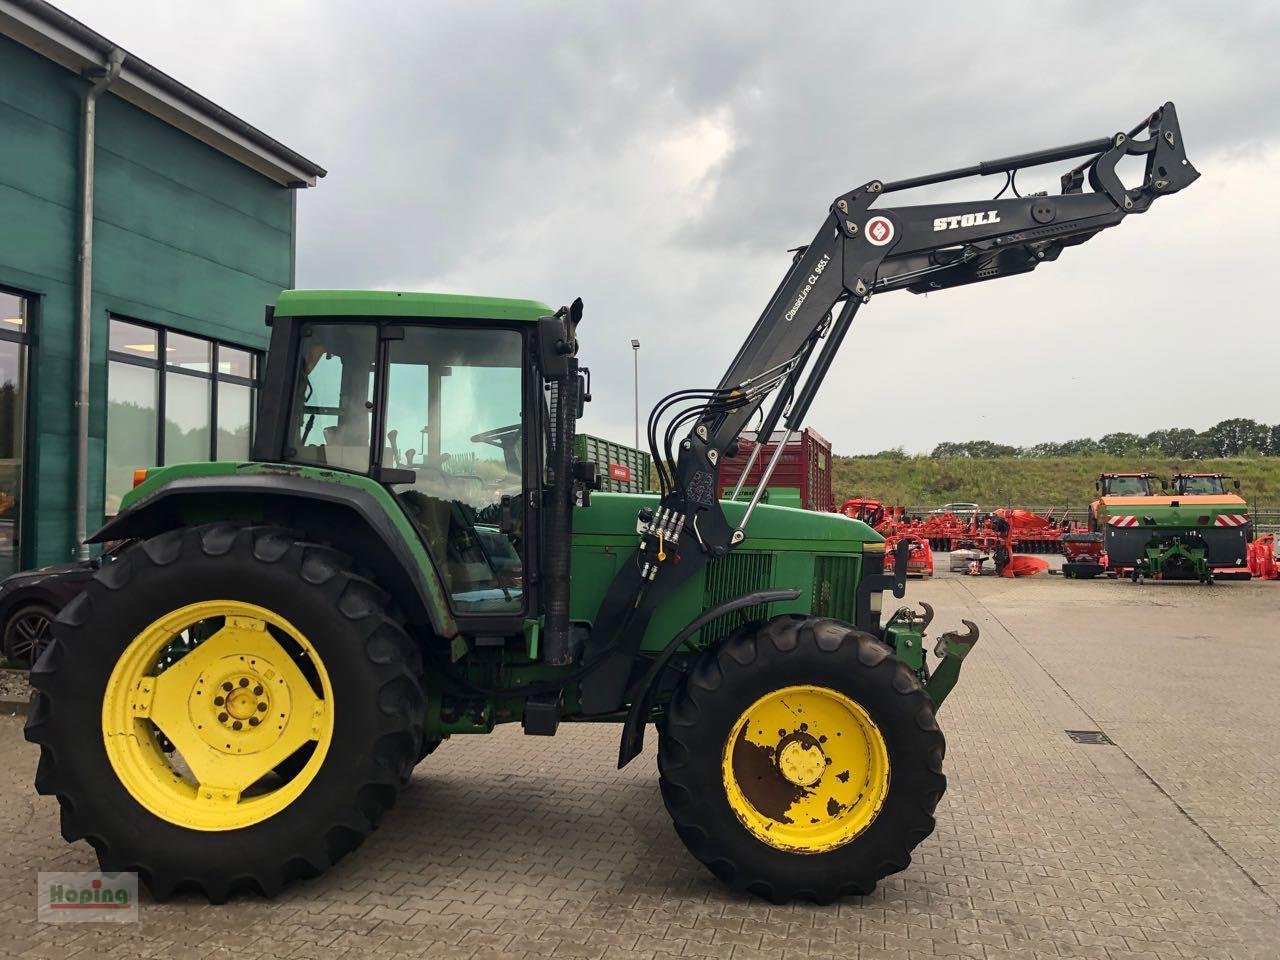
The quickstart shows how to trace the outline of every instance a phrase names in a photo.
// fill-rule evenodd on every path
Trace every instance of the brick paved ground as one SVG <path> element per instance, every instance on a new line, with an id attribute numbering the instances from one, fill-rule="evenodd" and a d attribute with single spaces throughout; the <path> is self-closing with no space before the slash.
<path id="1" fill-rule="evenodd" d="M 1214 587 L 944 578 L 911 589 L 938 607 L 940 623 L 967 615 L 985 633 L 943 714 L 951 788 L 938 810 L 939 830 L 918 849 L 912 867 L 867 898 L 826 907 L 778 907 L 728 895 L 685 853 L 670 828 L 656 788 L 652 749 L 623 772 L 614 771 L 615 729 L 572 726 L 552 741 L 528 740 L 512 729 L 487 738 L 454 738 L 427 760 L 380 831 L 338 868 L 270 903 L 247 898 L 219 908 L 189 900 L 142 907 L 142 923 L 125 927 L 47 926 L 35 922 L 35 871 L 93 868 L 90 850 L 58 840 L 56 805 L 29 787 L 35 758 L 15 719 L 0 720 L 0 898 L 0 955 L 43 957 L 341 958 L 370 956 L 451 958 L 524 957 L 908 958 L 921 957 L 1276 958 L 1280 949 L 1280 584 L 1221 584 Z M 1073 745 L 1065 729 L 1102 729 L 1117 746 Z"/>

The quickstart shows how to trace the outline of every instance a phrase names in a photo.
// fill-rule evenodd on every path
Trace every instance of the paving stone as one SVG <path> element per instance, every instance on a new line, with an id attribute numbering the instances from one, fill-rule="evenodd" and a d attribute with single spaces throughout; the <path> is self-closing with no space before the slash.
<path id="1" fill-rule="evenodd" d="M 144 896 L 136 926 L 43 925 L 34 918 L 37 870 L 94 868 L 92 850 L 59 840 L 57 804 L 31 789 L 36 753 L 22 738 L 20 720 L 0 717 L 0 878 L 0 957 L 339 960 L 380 956 L 457 960 L 713 958 L 727 960 L 1095 958 L 1099 960 L 1275 960 L 1280 934 L 1280 698 L 1272 692 L 1280 671 L 1280 589 L 1272 584 L 1181 585 L 941 576 L 910 588 L 909 598 L 931 601 L 943 628 L 967 616 L 984 631 L 960 684 L 939 715 L 948 739 L 948 792 L 937 810 L 938 828 L 916 851 L 911 867 L 867 896 L 828 906 L 776 905 L 728 893 L 688 854 L 673 833 L 657 789 L 652 746 L 623 771 L 614 770 L 617 728 L 604 725 L 563 726 L 556 739 L 529 741 L 514 727 L 487 738 L 454 737 L 423 763 L 378 832 L 325 876 L 290 888 L 275 902 L 246 897 L 218 907 L 185 897 L 161 905 Z M 1067 729 L 1102 729 L 1116 745 L 1075 745 Z"/>

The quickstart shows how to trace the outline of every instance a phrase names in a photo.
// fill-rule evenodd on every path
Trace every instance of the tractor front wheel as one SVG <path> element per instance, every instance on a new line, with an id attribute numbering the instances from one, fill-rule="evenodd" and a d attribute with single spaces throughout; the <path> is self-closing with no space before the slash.
<path id="1" fill-rule="evenodd" d="M 941 769 L 946 746 L 929 698 L 911 670 L 874 637 L 831 619 L 788 616 L 745 626 L 701 658 L 674 697 L 663 725 L 659 753 L 661 791 L 678 833 L 693 854 L 727 885 L 781 903 L 800 898 L 825 903 L 843 895 L 871 893 L 879 879 L 908 867 L 912 850 L 934 829 L 933 812 L 947 785 Z"/>
<path id="2" fill-rule="evenodd" d="M 387 598 L 375 584 L 355 573 L 346 555 L 278 528 L 217 524 L 168 532 L 139 544 L 99 572 L 55 624 L 55 642 L 30 676 L 36 693 L 25 736 L 40 746 L 38 792 L 59 797 L 64 838 L 89 840 L 104 871 L 137 871 L 158 898 L 191 889 L 218 903 L 242 888 L 272 895 L 291 879 L 318 874 L 361 842 L 393 803 L 402 779 L 420 754 L 424 706 L 418 653 L 402 627 L 386 613 Z"/>

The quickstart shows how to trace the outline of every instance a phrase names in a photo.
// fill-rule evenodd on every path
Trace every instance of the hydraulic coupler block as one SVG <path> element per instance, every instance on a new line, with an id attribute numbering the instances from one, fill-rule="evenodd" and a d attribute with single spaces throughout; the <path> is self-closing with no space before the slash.
<path id="1" fill-rule="evenodd" d="M 646 508 L 639 511 L 637 519 L 637 534 L 641 537 L 640 548 L 642 558 L 641 575 L 644 580 L 655 580 L 660 566 L 675 555 L 680 533 L 685 524 L 685 514 L 660 505 L 656 511 Z"/>

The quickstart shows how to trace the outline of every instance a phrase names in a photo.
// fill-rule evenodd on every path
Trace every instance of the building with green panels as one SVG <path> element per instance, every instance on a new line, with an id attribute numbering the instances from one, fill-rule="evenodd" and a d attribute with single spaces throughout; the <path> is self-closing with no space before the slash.
<path id="1" fill-rule="evenodd" d="M 296 193 L 324 175 L 324 170 L 41 0 L 0 0 L 0 572 L 70 559 L 80 551 L 79 535 L 113 513 L 136 468 L 181 461 L 242 458 L 248 453 L 259 355 L 265 347 L 264 307 L 294 281 Z M 87 371 L 87 404 L 79 405 Z"/>

